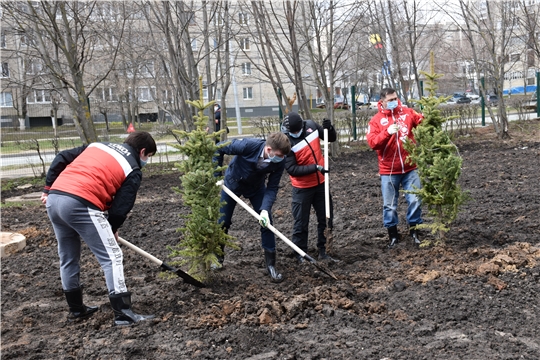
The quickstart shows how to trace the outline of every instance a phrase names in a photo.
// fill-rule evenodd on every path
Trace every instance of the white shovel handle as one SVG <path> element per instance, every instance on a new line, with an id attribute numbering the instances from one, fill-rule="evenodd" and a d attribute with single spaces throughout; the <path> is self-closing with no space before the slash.
<path id="1" fill-rule="evenodd" d="M 131 243 L 124 239 L 120 237 L 118 237 L 118 242 L 130 248 L 144 257 L 148 258 L 150 260 L 160 266 L 164 263 L 160 260 L 159 259 L 143 250 Z"/>
<path id="2" fill-rule="evenodd" d="M 325 178 L 324 186 L 325 190 L 325 210 L 326 218 L 330 220 L 330 206 L 329 183 L 329 173 L 327 172 L 324 174 Z M 324 169 L 328 171 L 329 166 L 328 151 L 328 129 L 324 129 L 323 131 L 324 135 Z"/>
<path id="3" fill-rule="evenodd" d="M 216 183 L 216 185 L 221 186 L 224 191 L 240 205 L 246 210 L 254 217 L 259 221 L 262 217 L 254 210 L 229 189 L 225 186 L 223 180 L 221 180 Z M 303 251 L 299 248 L 291 241 L 274 227 L 270 223 L 266 226 L 270 230 L 281 239 L 289 246 L 301 256 L 304 257 L 309 256 Z"/>

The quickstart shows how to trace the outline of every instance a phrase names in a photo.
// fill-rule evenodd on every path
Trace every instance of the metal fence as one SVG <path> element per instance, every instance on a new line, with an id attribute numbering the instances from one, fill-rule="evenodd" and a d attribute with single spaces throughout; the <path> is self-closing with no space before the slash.
<path id="1" fill-rule="evenodd" d="M 42 176 L 46 173 L 51 162 L 59 151 L 75 147 L 81 146 L 82 142 L 73 124 L 65 124 L 53 129 L 52 125 L 44 126 L 26 127 L 22 130 L 20 126 L 12 127 L 2 127 L 0 135 L 0 165 L 3 178 L 9 177 Z M 95 124 L 98 135 L 102 141 L 121 141 L 127 134 L 121 123 L 109 123 L 108 127 L 104 124 Z M 154 124 L 141 123 L 140 130 L 152 131 Z"/>
<path id="2" fill-rule="evenodd" d="M 83 145 L 73 124 L 58 125 L 56 131 L 50 126 L 43 126 L 27 128 L 22 131 L 18 126 L 8 127 L 2 127 L 0 135 L 0 165 L 2 178 L 25 177 L 35 177 L 44 176 L 50 164 L 58 152 L 67 149 Z M 351 111 L 340 110 L 335 112 L 333 122 L 338 134 L 338 142 L 345 143 L 356 140 L 364 140 L 369 121 L 377 110 L 358 109 L 354 120 Z M 155 157 L 150 158 L 150 162 L 168 162 L 172 164 L 180 159 L 179 151 L 172 145 L 178 143 L 170 131 L 175 126 L 171 123 L 141 122 L 135 125 L 136 130 L 151 131 L 158 144 L 158 151 Z M 242 137 L 265 137 L 268 133 L 280 130 L 280 120 L 278 116 L 242 118 L 242 131 L 240 135 L 236 118 L 228 118 L 229 138 Z M 458 116 L 446 126 L 448 130 L 462 134 L 472 131 L 478 123 L 479 106 L 465 106 L 446 106 L 443 112 L 443 116 Z M 111 122 L 108 127 L 103 123 L 95 123 L 100 141 L 122 142 L 127 133 L 121 122 Z M 313 113 L 313 120 L 321 124 L 326 112 Z"/>

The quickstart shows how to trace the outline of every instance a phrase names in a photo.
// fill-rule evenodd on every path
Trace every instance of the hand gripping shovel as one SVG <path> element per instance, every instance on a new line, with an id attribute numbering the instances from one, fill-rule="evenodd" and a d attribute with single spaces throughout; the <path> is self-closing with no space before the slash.
<path id="1" fill-rule="evenodd" d="M 330 207 L 330 202 L 329 179 L 329 173 L 327 172 L 324 174 L 325 178 L 325 210 L 327 226 L 325 230 L 326 244 L 326 249 L 329 254 L 332 249 L 333 241 L 332 228 L 329 227 L 331 214 Z M 324 169 L 328 170 L 329 166 L 328 149 L 328 129 L 324 129 Z"/>
<path id="2" fill-rule="evenodd" d="M 184 280 L 184 282 L 193 285 L 197 287 L 205 287 L 205 284 L 202 283 L 183 271 L 175 268 L 169 265 L 150 254 L 143 250 L 132 244 L 126 240 L 118 236 L 118 242 L 130 248 L 141 255 L 147 258 L 158 265 L 165 270 L 171 271 L 176 274 Z"/>
<path id="3" fill-rule="evenodd" d="M 336 280 L 338 280 L 336 276 L 332 271 L 322 264 L 317 262 L 311 257 L 299 248 L 291 241 L 274 227 L 270 223 L 266 226 L 270 230 L 281 239 L 290 247 L 302 257 L 314 265 L 320 270 Z M 240 205 L 259 221 L 261 219 L 260 215 L 250 207 L 235 194 L 229 189 L 225 186 L 223 180 L 221 180 L 216 183 L 216 185 L 221 186 L 224 191 Z"/>

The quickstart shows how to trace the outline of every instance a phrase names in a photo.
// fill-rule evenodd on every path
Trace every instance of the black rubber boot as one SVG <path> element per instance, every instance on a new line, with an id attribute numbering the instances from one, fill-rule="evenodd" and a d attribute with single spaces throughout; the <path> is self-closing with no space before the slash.
<path id="1" fill-rule="evenodd" d="M 282 275 L 283 274 L 278 273 L 278 272 L 275 267 L 276 261 L 276 252 L 271 252 L 266 250 L 264 251 L 265 257 L 265 259 L 267 270 L 272 280 L 272 282 L 278 283 L 283 281 L 284 279 Z"/>
<path id="2" fill-rule="evenodd" d="M 387 247 L 390 249 L 391 249 L 395 247 L 399 241 L 399 236 L 397 226 L 393 226 L 389 228 L 388 229 L 389 239 L 390 241 Z"/>
<path id="3" fill-rule="evenodd" d="M 83 300 L 82 287 L 76 288 L 78 289 L 67 291 L 63 290 L 69 307 L 70 312 L 68 316 L 68 320 L 72 321 L 73 320 L 86 318 L 90 316 L 98 310 L 98 307 L 92 307 L 84 305 Z"/>
<path id="4" fill-rule="evenodd" d="M 111 306 L 114 312 L 115 317 L 114 321 L 115 325 L 120 326 L 130 325 L 146 320 L 151 319 L 155 317 L 155 315 L 141 315 L 134 313 L 131 307 L 131 293 L 129 292 L 122 293 L 109 295 Z"/>
<path id="5" fill-rule="evenodd" d="M 411 226 L 410 229 L 410 236 L 412 237 L 413 241 L 413 245 L 418 246 L 422 243 L 421 242 L 419 238 L 419 232 L 416 228 L 415 226 Z"/>

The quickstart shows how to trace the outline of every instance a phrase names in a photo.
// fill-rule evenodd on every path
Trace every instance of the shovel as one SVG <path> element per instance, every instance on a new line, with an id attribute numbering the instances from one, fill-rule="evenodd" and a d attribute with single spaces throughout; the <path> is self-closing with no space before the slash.
<path id="1" fill-rule="evenodd" d="M 205 287 L 205 284 L 202 283 L 183 271 L 175 268 L 160 260 L 152 255 L 132 244 L 126 240 L 118 236 L 118 242 L 130 248 L 141 255 L 147 258 L 161 267 L 162 269 L 173 272 L 184 280 L 184 282 L 198 287 Z"/>
<path id="2" fill-rule="evenodd" d="M 266 226 L 270 230 L 281 239 L 290 247 L 303 258 L 311 263 L 315 266 L 320 270 L 336 280 L 338 280 L 336 276 L 332 271 L 322 264 L 318 262 L 303 251 L 299 248 L 291 241 L 274 227 L 270 223 Z M 221 186 L 224 191 L 240 205 L 259 221 L 261 219 L 260 215 L 250 207 L 235 194 L 229 189 L 225 186 L 223 180 L 221 180 L 216 183 L 216 185 Z"/>
<path id="3" fill-rule="evenodd" d="M 332 249 L 333 241 L 332 228 L 329 227 L 331 214 L 330 207 L 330 202 L 329 179 L 329 173 L 327 172 L 324 174 L 325 178 L 325 209 L 326 219 L 327 225 L 325 230 L 326 244 L 326 249 L 329 254 Z M 324 129 L 324 169 L 328 171 L 329 166 L 328 149 L 328 129 Z"/>

